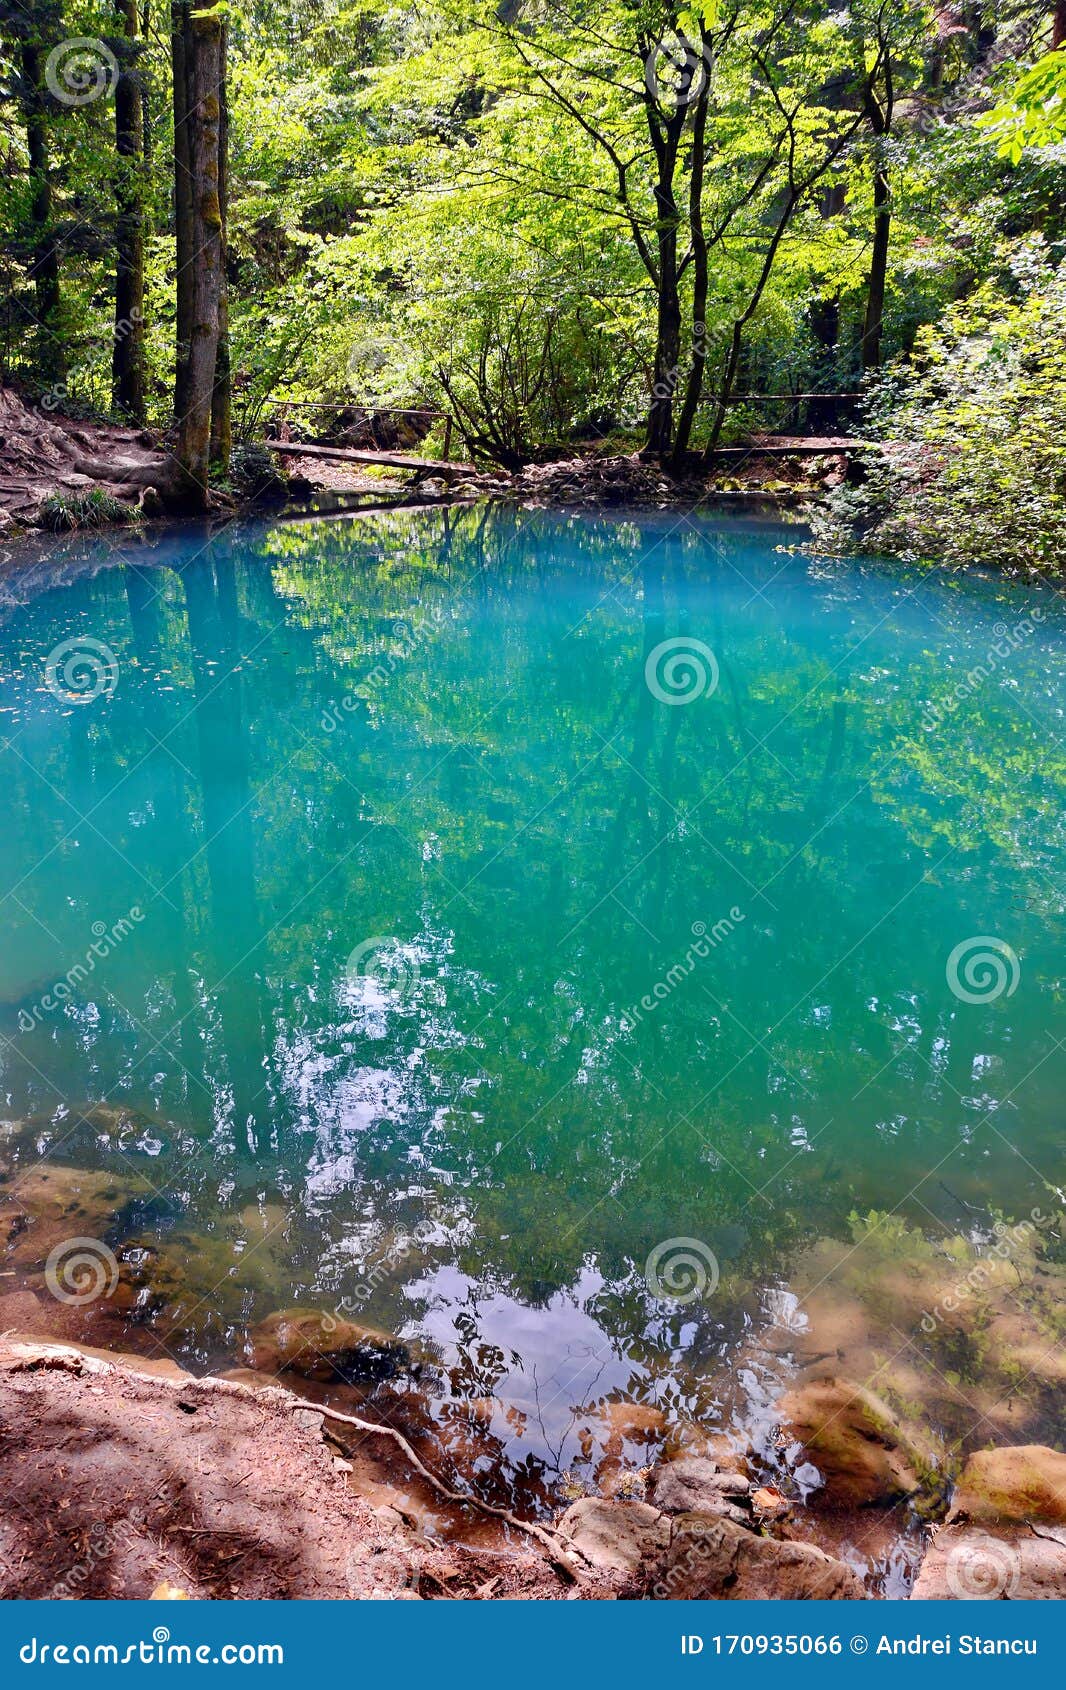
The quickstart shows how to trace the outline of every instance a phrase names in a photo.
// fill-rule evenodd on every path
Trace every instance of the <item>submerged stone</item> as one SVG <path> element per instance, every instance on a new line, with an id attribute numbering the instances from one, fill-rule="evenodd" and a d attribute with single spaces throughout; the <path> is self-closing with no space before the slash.
<path id="1" fill-rule="evenodd" d="M 820 1499 L 829 1507 L 849 1508 L 887 1504 L 921 1491 L 927 1464 L 902 1430 L 887 1404 L 872 1392 L 846 1381 L 832 1378 L 807 1383 L 788 1393 L 779 1404 L 782 1422 L 821 1474 L 824 1491 Z"/>
<path id="2" fill-rule="evenodd" d="M 249 1331 L 246 1356 L 255 1371 L 272 1374 L 289 1371 L 306 1378 L 322 1381 L 338 1379 L 352 1384 L 391 1377 L 410 1363 L 408 1347 L 394 1337 L 318 1310 L 297 1308 L 274 1313 Z"/>
<path id="3" fill-rule="evenodd" d="M 653 1472 L 650 1486 L 652 1498 L 657 1507 L 668 1513 L 701 1512 L 723 1514 L 742 1523 L 747 1519 L 740 1505 L 746 1499 L 750 1488 L 748 1479 L 736 1473 L 720 1471 L 714 1461 L 704 1457 L 683 1457 L 664 1464 Z"/>
<path id="4" fill-rule="evenodd" d="M 670 1537 L 670 1525 L 666 1515 L 651 1506 L 638 1502 L 629 1503 L 593 1498 L 584 1498 L 572 1504 L 560 1521 L 559 1530 L 571 1539 L 584 1557 L 597 1569 L 608 1573 L 634 1575 L 649 1560 L 655 1561 L 666 1551 Z"/>

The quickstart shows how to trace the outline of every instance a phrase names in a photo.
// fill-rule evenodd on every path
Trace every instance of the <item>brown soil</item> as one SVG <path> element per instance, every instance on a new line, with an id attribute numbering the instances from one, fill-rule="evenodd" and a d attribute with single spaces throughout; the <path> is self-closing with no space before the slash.
<path id="1" fill-rule="evenodd" d="M 0 535 L 15 524 L 34 525 L 39 521 L 43 502 L 53 494 L 80 495 L 98 488 L 148 514 L 158 514 L 176 484 L 176 466 L 155 435 L 147 431 L 75 420 L 21 398 L 12 388 L 0 387 Z"/>
<path id="2" fill-rule="evenodd" d="M 489 497 L 563 508 L 665 508 L 754 495 L 790 505 L 801 504 L 843 479 L 847 458 L 828 441 L 825 456 L 764 459 L 755 446 L 713 470 L 675 478 L 637 454 L 595 453 L 529 466 L 514 474 L 489 467 L 462 476 L 421 474 L 412 484 L 442 498 L 462 502 Z M 0 536 L 42 523 L 42 504 L 52 495 L 78 496 L 99 489 L 129 505 L 138 515 L 155 516 L 180 503 L 175 462 L 156 433 L 66 417 L 43 402 L 33 404 L 10 388 L 0 387 Z M 411 493 L 412 483 L 405 474 L 320 459 L 289 458 L 286 468 L 304 491 L 337 495 L 380 493 L 386 498 Z"/>
<path id="3" fill-rule="evenodd" d="M 826 455 L 812 458 L 776 458 L 772 461 L 760 456 L 757 446 L 727 465 L 708 472 L 692 471 L 681 477 L 669 476 L 657 463 L 644 461 L 639 454 L 589 454 L 527 467 L 513 475 L 499 469 L 485 469 L 451 481 L 447 490 L 457 499 L 488 497 L 515 500 L 527 506 L 558 508 L 658 508 L 694 507 L 709 501 L 759 497 L 789 505 L 802 504 L 844 479 L 847 458 L 828 441 Z M 423 487 L 436 489 L 438 483 L 431 476 L 422 480 Z"/>
<path id="4" fill-rule="evenodd" d="M 352 1440 L 339 1444 L 321 1413 L 281 1388 L 253 1390 L 237 1382 L 193 1379 L 169 1362 L 148 1370 L 131 1358 L 104 1359 L 68 1347 L 6 1336 L 0 1344 L 0 1598 L 146 1598 L 163 1583 L 197 1598 L 560 1599 L 574 1587 L 540 1545 L 499 1525 L 473 1545 L 432 1538 L 418 1528 L 399 1491 L 374 1505 L 353 1487 Z M 582 1596 L 606 1593 L 592 1575 L 583 1581 Z"/>

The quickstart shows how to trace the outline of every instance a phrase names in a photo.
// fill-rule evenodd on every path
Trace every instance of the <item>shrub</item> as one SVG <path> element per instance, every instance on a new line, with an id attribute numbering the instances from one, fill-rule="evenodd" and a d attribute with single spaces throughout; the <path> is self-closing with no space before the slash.
<path id="1" fill-rule="evenodd" d="M 41 504 L 39 519 L 42 526 L 57 534 L 85 529 L 96 529 L 132 521 L 134 513 L 130 506 L 105 490 L 95 488 L 85 491 L 50 494 Z"/>
<path id="2" fill-rule="evenodd" d="M 1030 572 L 1063 566 L 1066 556 L 1066 267 L 1052 268 L 1038 248 L 1028 244 L 1014 256 L 1014 299 L 990 282 L 951 310 L 942 323 L 921 330 L 911 355 L 888 368 L 870 411 L 885 452 L 862 486 L 838 491 L 816 526 L 818 542 L 834 550 L 859 548 L 914 559 L 935 558 L 953 565 L 983 564 Z"/>
<path id="3" fill-rule="evenodd" d="M 236 445 L 232 451 L 230 465 L 230 482 L 236 492 L 250 499 L 282 498 L 288 490 L 288 479 L 267 445 L 261 442 L 250 442 Z"/>

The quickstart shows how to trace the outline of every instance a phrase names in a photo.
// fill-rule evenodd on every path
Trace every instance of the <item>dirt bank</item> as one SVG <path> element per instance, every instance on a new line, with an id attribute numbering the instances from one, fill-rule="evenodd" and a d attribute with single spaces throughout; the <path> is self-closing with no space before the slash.
<path id="1" fill-rule="evenodd" d="M 678 478 L 633 453 L 592 451 L 510 472 L 489 466 L 457 476 L 448 470 L 437 476 L 432 465 L 417 475 L 321 458 L 288 458 L 273 491 L 276 500 L 288 479 L 298 500 L 353 495 L 406 496 L 417 490 L 426 498 L 464 502 L 486 498 L 510 499 L 525 505 L 581 509 L 694 507 L 711 499 L 726 502 L 755 495 L 789 507 L 804 504 L 843 480 L 847 457 L 827 439 L 825 455 L 765 458 L 755 443 L 709 471 L 695 469 Z M 181 504 L 176 465 L 159 433 L 73 418 L 41 402 L 33 403 L 10 388 L 0 387 L 0 541 L 31 528 L 98 527 L 163 514 Z"/>
<path id="2" fill-rule="evenodd" d="M 95 495 L 103 516 L 116 519 L 124 505 L 131 513 L 160 515 L 176 487 L 176 465 L 155 434 L 147 431 L 72 419 L 41 404 L 33 405 L 10 388 L 0 386 L 0 535 L 48 521 L 49 502 L 59 499 L 75 506 Z"/>
<path id="3" fill-rule="evenodd" d="M 549 1525 L 530 1525 L 482 1503 L 462 1503 L 422 1465 L 399 1433 L 314 1407 L 285 1389 L 230 1380 L 196 1380 L 169 1361 L 150 1363 L 8 1334 L 0 1342 L 0 1596 L 11 1598 L 144 1598 L 156 1593 L 218 1599 L 578 1599 L 700 1597 L 725 1600 L 753 1597 L 864 1599 L 863 1584 L 849 1567 L 815 1547 L 765 1530 L 765 1504 L 746 1478 L 705 1456 L 663 1467 L 652 1479 L 653 1502 L 584 1498 Z M 382 1440 L 396 1447 L 409 1484 L 365 1490 L 362 1450 Z M 455 1511 L 470 1513 L 466 1537 L 443 1536 L 444 1514 Z M 420 1489 L 445 1505 L 438 1516 L 412 1498 Z"/>
<path id="4" fill-rule="evenodd" d="M 394 1430 L 321 1409 L 271 1382 L 194 1378 L 169 1361 L 151 1362 L 8 1333 L 0 1342 L 0 1598 L 141 1599 L 157 1593 L 207 1599 L 557 1600 L 562 1599 L 867 1599 L 854 1567 L 806 1540 L 789 1525 L 779 1492 L 756 1487 L 733 1463 L 705 1455 L 667 1461 L 650 1472 L 645 1500 L 585 1497 L 548 1524 L 529 1525 L 448 1491 Z M 975 1456 L 965 1470 L 947 1526 L 934 1537 L 914 1594 L 934 1599 L 1061 1598 L 1066 1580 L 1066 1457 L 1038 1445 Z M 393 1481 L 384 1483 L 367 1450 L 384 1442 L 393 1449 Z"/>
<path id="5" fill-rule="evenodd" d="M 692 509 L 709 502 L 726 503 L 756 497 L 788 508 L 805 505 L 845 479 L 846 456 L 828 441 L 825 456 L 766 459 L 755 445 L 727 465 L 708 470 L 693 469 L 681 476 L 669 475 L 658 463 L 645 461 L 639 453 L 593 452 L 526 467 L 513 473 L 494 466 L 436 476 L 431 469 L 416 479 L 422 494 L 462 502 L 488 498 L 513 501 L 529 508 L 575 509 Z M 368 491 L 368 483 L 355 466 L 316 459 L 297 459 L 288 463 L 318 488 L 326 488 L 338 494 Z"/>
<path id="6" fill-rule="evenodd" d="M 88 1355 L 74 1348 L 9 1337 L 0 1341 L 0 1597 L 144 1598 L 166 1583 L 194 1598 L 461 1598 L 516 1597 L 549 1600 L 567 1596 L 575 1584 L 544 1546 L 495 1522 L 488 1541 L 468 1545 L 441 1540 L 425 1513 L 417 1520 L 400 1496 L 370 1500 L 351 1485 L 353 1466 L 319 1412 L 283 1388 L 253 1390 L 235 1381 L 195 1380 L 172 1364 Z M 581 1583 L 589 1596 L 607 1592 L 605 1583 L 592 1572 Z"/>
<path id="7" fill-rule="evenodd" d="M 51 1156 L 48 1118 L 6 1124 L 6 1154 L 0 1158 L 0 1330 L 41 1352 L 63 1345 L 106 1364 L 104 1370 L 0 1364 L 0 1408 L 8 1427 L 9 1493 L 36 1519 L 42 1503 L 77 1525 L 76 1497 L 51 1459 L 86 1406 L 119 1402 L 117 1418 L 91 1431 L 110 1469 L 151 1472 L 183 1462 L 169 1444 L 212 1416 L 154 1417 L 156 1398 L 210 1370 L 226 1387 L 216 1400 L 210 1380 L 194 1382 L 206 1401 L 224 1403 L 230 1452 L 219 1459 L 219 1506 L 259 1461 L 248 1402 L 285 1403 L 328 1432 L 345 1488 L 421 1540 L 472 1555 L 478 1573 L 501 1557 L 542 1594 L 568 1578 L 555 1533 L 582 1523 L 591 1565 L 622 1594 L 693 1582 L 670 1558 L 679 1512 L 712 1516 L 714 1544 L 685 1546 L 703 1580 L 776 1592 L 823 1573 L 802 1545 L 830 1559 L 829 1579 L 843 1589 L 842 1563 L 874 1597 L 907 1595 L 942 1521 L 938 1545 L 961 1566 L 997 1535 L 1019 1556 L 1017 1578 L 1066 1591 L 1066 1564 L 1047 1546 L 1036 1564 L 1027 1533 L 1066 1530 L 1066 1454 L 1060 1453 L 1063 1372 L 1057 1313 L 1066 1294 L 1062 1216 L 1034 1209 L 1026 1220 L 934 1241 L 886 1216 L 855 1217 L 848 1239 L 818 1239 L 792 1261 L 792 1292 L 778 1291 L 714 1375 L 714 1414 L 690 1419 L 655 1401 L 595 1393 L 571 1406 L 584 1457 L 578 1471 L 548 1472 L 505 1455 L 504 1436 L 524 1434 L 502 1399 L 478 1394 L 425 1339 L 361 1324 L 331 1309 L 279 1306 L 272 1295 L 286 1274 L 269 1241 L 285 1236 L 284 1206 L 252 1203 L 209 1233 L 179 1224 L 159 1233 L 145 1219 L 152 1186 L 129 1160 L 158 1127 L 132 1109 L 98 1105 L 64 1119 L 62 1157 Z M 50 1415 L 37 1424 L 2 1399 L 31 1373 Z M 33 1571 L 42 1546 L 18 1537 L 15 1563 L 0 1541 L 0 1558 Z M 80 1153 L 107 1144 L 121 1166 L 86 1168 Z M 137 1374 L 133 1397 L 111 1379 L 110 1366 Z M 999 1447 L 993 1485 L 983 1469 L 989 1443 Z M 200 1518 L 177 1515 L 173 1523 L 201 1532 Z M 958 1497 L 989 1489 L 980 1509 Z"/>

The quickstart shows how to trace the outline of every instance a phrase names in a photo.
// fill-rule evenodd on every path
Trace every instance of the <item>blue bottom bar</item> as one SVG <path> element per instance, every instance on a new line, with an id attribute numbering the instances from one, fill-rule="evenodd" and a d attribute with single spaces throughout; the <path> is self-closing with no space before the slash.
<path id="1" fill-rule="evenodd" d="M 1038 1602 L 770 1603 L 456 1603 L 335 1602 L 193 1603 L 149 1602 L 13 1602 L 0 1606 L 0 1683 L 30 1685 L 56 1677 L 164 1684 L 195 1679 L 303 1683 L 335 1670 L 344 1684 L 364 1684 L 372 1674 L 450 1688 L 471 1680 L 512 1690 L 554 1690 L 605 1682 L 628 1688 L 641 1678 L 655 1690 L 708 1686 L 720 1680 L 746 1685 L 793 1683 L 855 1684 L 856 1669 L 882 1683 L 914 1685 L 1026 1680 L 1037 1671 L 1046 1676 L 1063 1655 L 1063 1604 Z"/>

